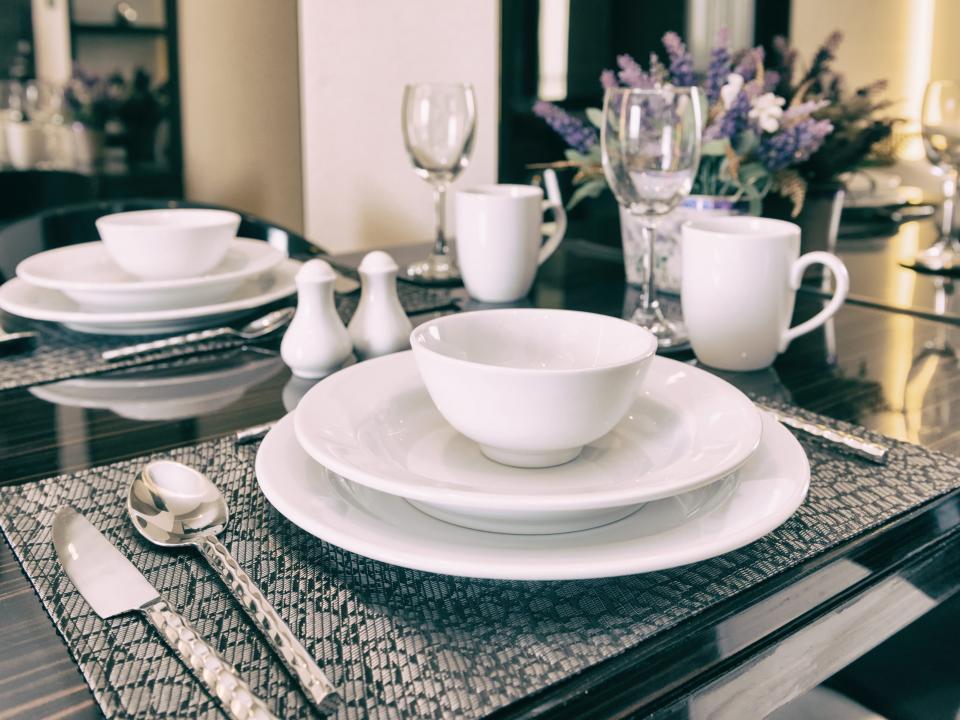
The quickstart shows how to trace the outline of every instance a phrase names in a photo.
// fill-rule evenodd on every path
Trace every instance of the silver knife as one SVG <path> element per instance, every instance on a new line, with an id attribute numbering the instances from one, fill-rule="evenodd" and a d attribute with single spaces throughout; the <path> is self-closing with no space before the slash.
<path id="1" fill-rule="evenodd" d="M 808 421 L 775 408 L 761 403 L 756 403 L 758 408 L 771 414 L 782 424 L 821 440 L 829 446 L 877 464 L 881 465 L 886 464 L 889 448 L 885 446 L 843 431 L 837 430 L 825 425 Z"/>
<path id="2" fill-rule="evenodd" d="M 56 510 L 53 522 L 53 541 L 60 563 L 79 592 L 101 618 L 107 618 L 127 612 L 138 611 L 146 617 L 179 658 L 204 685 L 212 697 L 218 700 L 228 716 L 236 720 L 276 720 L 275 716 L 239 676 L 234 668 L 192 627 L 187 619 L 171 607 L 168 603 L 125 556 L 82 515 L 68 505 Z"/>

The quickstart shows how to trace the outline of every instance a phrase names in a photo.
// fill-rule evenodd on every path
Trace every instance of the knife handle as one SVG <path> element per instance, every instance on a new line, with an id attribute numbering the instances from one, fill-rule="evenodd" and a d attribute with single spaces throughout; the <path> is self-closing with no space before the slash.
<path id="1" fill-rule="evenodd" d="M 109 362 L 121 360 L 151 352 L 188 345 L 213 339 L 234 333 L 231 328 L 222 327 L 199 331 L 186 334 L 137 344 L 106 351 L 101 353 L 101 359 Z"/>
<path id="2" fill-rule="evenodd" d="M 162 597 L 140 609 L 179 657 L 204 685 L 212 696 L 219 700 L 227 715 L 234 720 L 278 720 L 275 716 L 239 676 L 234 668 L 209 644 L 202 638 L 185 617 L 171 607 Z"/>
<path id="3" fill-rule="evenodd" d="M 330 714 L 338 707 L 341 698 L 335 688 L 253 581 L 238 564 L 217 537 L 205 537 L 197 546 L 240 602 L 241 606 L 269 643 L 292 676 L 297 680 L 309 701 L 323 714 Z"/>

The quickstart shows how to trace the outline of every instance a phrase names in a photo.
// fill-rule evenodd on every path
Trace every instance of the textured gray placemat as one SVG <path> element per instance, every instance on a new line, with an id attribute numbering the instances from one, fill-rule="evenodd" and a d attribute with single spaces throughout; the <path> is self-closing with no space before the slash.
<path id="1" fill-rule="evenodd" d="M 175 348 L 116 362 L 105 362 L 99 355 L 105 351 L 153 339 L 155 336 L 116 336 L 79 333 L 57 324 L 34 322 L 18 319 L 4 320 L 4 328 L 9 331 L 24 329 L 39 331 L 41 337 L 32 351 L 0 357 L 0 391 L 20 387 L 92 375 L 123 368 L 132 367 L 209 351 L 238 347 L 241 343 L 235 340 L 221 339 L 181 348 Z M 404 308 L 410 315 L 449 306 L 453 298 L 449 291 L 416 287 L 398 282 L 399 295 Z M 337 309 L 347 323 L 357 307 L 359 292 L 348 296 L 337 296 Z M 254 318 L 283 303 L 254 311 L 249 317 Z M 243 320 L 233 322 L 234 327 L 242 324 Z"/>
<path id="2" fill-rule="evenodd" d="M 729 597 L 911 508 L 960 486 L 960 459 L 855 430 L 892 446 L 888 466 L 881 467 L 806 444 L 813 474 L 808 500 L 781 528 L 745 548 L 708 561 L 668 571 L 604 580 L 568 582 L 495 582 L 444 576 L 402 569 L 366 559 L 317 540 L 293 527 L 268 506 L 257 488 L 253 468 L 256 447 L 235 447 L 227 437 L 164 454 L 209 472 L 223 490 L 234 513 L 224 541 L 346 696 L 338 718 L 439 717 L 478 717 L 625 650 Z M 311 716 L 303 699 L 217 579 L 188 551 L 159 551 L 137 537 L 124 511 L 125 487 L 144 458 L 0 490 L 0 526 L 79 665 L 107 718 L 221 717 L 218 708 L 137 615 L 100 620 L 78 594 L 57 563 L 49 527 L 55 508 L 71 503 L 125 551 L 150 580 L 204 632 L 284 719 Z M 847 430 L 852 427 L 806 413 L 807 417 Z"/>

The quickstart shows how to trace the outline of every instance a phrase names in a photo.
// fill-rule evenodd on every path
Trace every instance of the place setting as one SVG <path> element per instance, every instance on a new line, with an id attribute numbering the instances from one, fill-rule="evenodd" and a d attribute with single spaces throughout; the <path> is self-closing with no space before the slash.
<path id="1" fill-rule="evenodd" d="M 101 241 L 70 245 L 32 255 L 16 265 L 16 277 L 0 286 L 0 307 L 8 316 L 7 331 L 0 339 L 0 387 L 9 388 L 108 373 L 123 368 L 162 362 L 187 355 L 226 351 L 238 347 L 272 342 L 287 327 L 294 313 L 288 305 L 297 292 L 296 277 L 302 263 L 268 242 L 235 236 L 242 216 L 230 211 L 191 207 L 123 212 L 98 218 L 96 225 Z M 445 291 L 400 285 L 398 293 L 406 312 L 428 312 L 453 306 L 454 298 Z M 335 271 L 336 312 L 348 320 L 357 309 L 360 284 L 354 270 Z"/>

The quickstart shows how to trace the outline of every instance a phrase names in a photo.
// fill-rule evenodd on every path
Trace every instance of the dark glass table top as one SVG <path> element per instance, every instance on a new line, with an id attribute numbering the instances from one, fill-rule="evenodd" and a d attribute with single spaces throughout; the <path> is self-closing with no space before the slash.
<path id="1" fill-rule="evenodd" d="M 503 717 L 542 714 L 574 717 L 639 712 L 679 718 L 715 690 L 720 679 L 764 685 L 747 672 L 760 665 L 763 653 L 820 632 L 820 623 L 885 591 L 892 576 L 940 601 L 960 588 L 960 501 L 954 493 L 727 603 L 718 610 L 668 632 L 632 652 L 530 700 L 503 710 Z M 867 298 L 867 304 L 848 303 L 827 326 L 798 340 L 767 371 L 722 375 L 745 390 L 782 400 L 937 450 L 960 454 L 960 366 L 947 348 L 960 346 L 960 326 L 932 319 L 933 280 L 895 266 L 895 259 L 933 239 L 920 223 L 910 223 L 888 241 L 846 241 L 839 251 L 851 267 L 854 295 Z M 184 383 L 232 369 L 242 381 L 195 392 L 188 408 L 148 391 L 157 374 L 145 368 L 85 395 L 84 389 L 58 395 L 56 386 L 0 392 L 0 483 L 15 483 L 76 470 L 224 434 L 281 417 L 310 385 L 293 379 L 269 346 L 256 351 L 239 351 L 208 358 L 190 370 Z M 0 545 L 0 679 L 0 717 L 97 717 L 96 705 L 6 544 Z M 624 285 L 622 266 L 608 249 L 570 240 L 541 270 L 529 304 L 629 316 L 637 300 L 636 291 Z M 809 317 L 823 302 L 814 290 L 800 292 L 796 314 Z M 401 264 L 424 253 L 424 247 L 390 249 Z M 922 612 L 906 596 L 892 598 L 905 615 Z M 894 630 L 879 625 L 871 633 L 878 642 Z M 920 312 L 899 312 L 868 305 L 887 304 Z M 337 258 L 346 265 L 357 264 L 360 254 Z M 650 673 L 646 682 L 637 683 L 638 667 Z M 476 307 L 460 290 L 466 310 Z M 675 357 L 694 361 L 688 351 Z M 809 678 L 798 670 L 798 683 Z M 416 323 L 433 315 L 413 317 Z"/>

